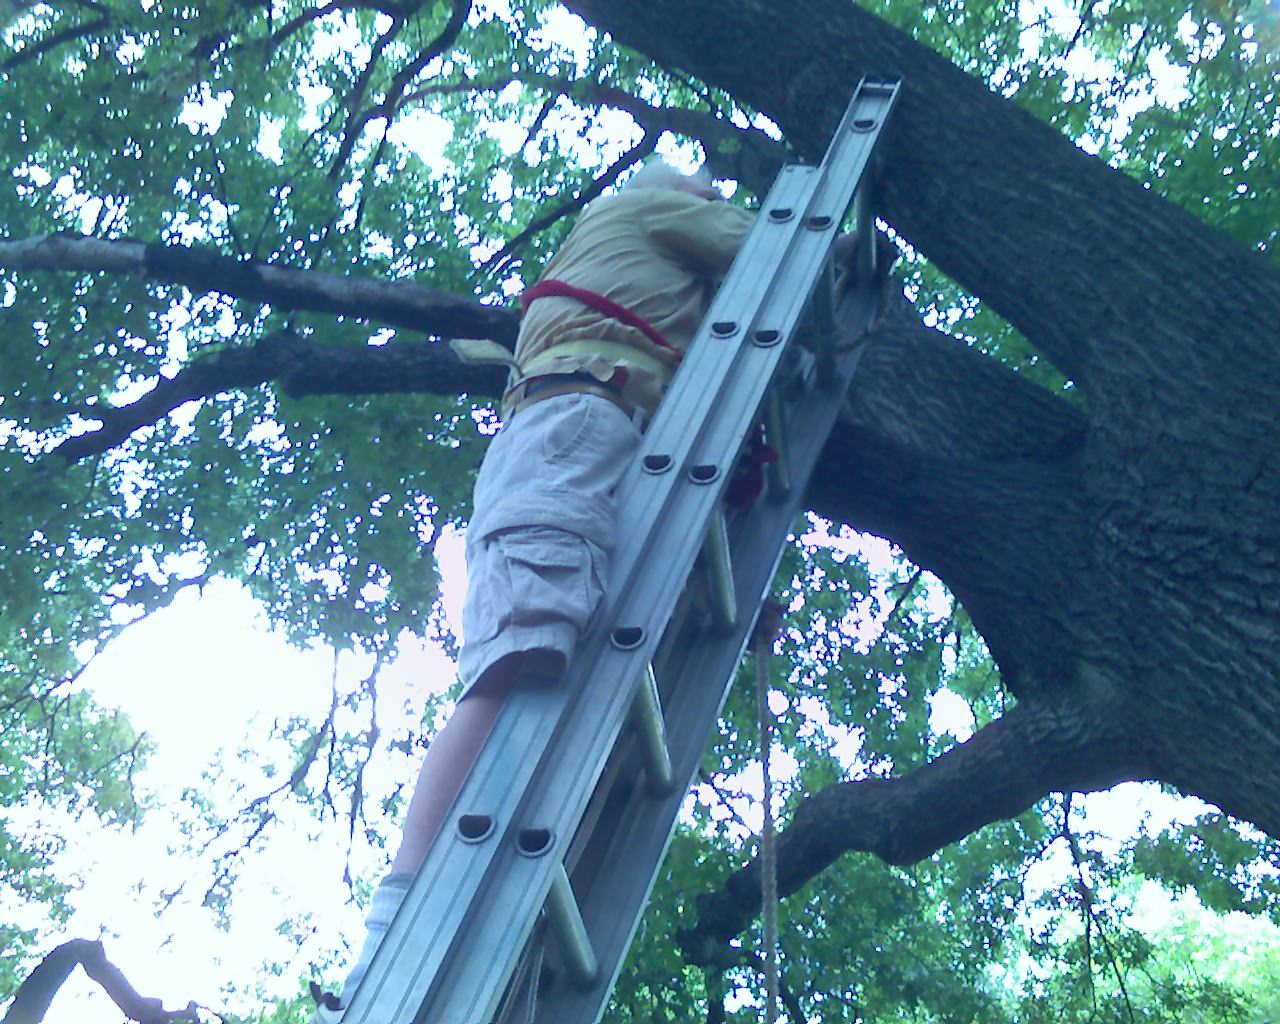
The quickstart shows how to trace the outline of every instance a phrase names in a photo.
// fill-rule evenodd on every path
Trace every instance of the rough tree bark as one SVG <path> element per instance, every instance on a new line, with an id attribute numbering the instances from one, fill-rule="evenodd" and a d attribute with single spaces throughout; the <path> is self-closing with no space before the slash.
<path id="1" fill-rule="evenodd" d="M 569 0 L 567 7 L 664 65 L 692 72 L 769 115 L 801 154 L 818 156 L 853 84 L 862 73 L 901 74 L 907 84 L 885 145 L 882 215 L 928 258 L 1003 315 L 1075 383 L 1078 402 L 1068 402 L 919 323 L 907 306 L 893 311 L 876 334 L 810 495 L 817 512 L 894 540 L 918 563 L 938 573 L 964 603 L 1019 700 L 1015 710 L 928 766 L 902 779 L 849 782 L 810 798 L 781 840 L 781 890 L 792 891 L 844 851 L 864 849 L 895 863 L 910 862 L 1059 790 L 1096 790 L 1126 779 L 1157 779 L 1213 802 L 1280 839 L 1280 796 L 1263 768 L 1280 758 L 1280 704 L 1272 694 L 1280 663 L 1280 275 L 1261 258 L 1105 165 L 937 55 L 846 0 L 730 0 L 712 5 L 670 0 Z M 390 309 L 407 309 L 421 331 L 510 335 L 510 315 L 474 305 L 453 307 L 425 289 L 364 308 L 343 283 L 309 275 L 268 280 L 271 275 L 139 246 L 136 251 L 101 251 L 95 259 L 140 259 L 142 273 L 181 283 L 189 267 L 207 286 L 247 298 L 397 322 Z M 194 393 L 274 378 L 294 394 L 352 387 L 351 353 L 302 353 L 302 341 L 284 335 L 237 356 L 241 364 L 204 367 Z M 702 959 L 749 920 L 757 891 L 750 866 L 700 905 L 700 925 L 684 939 L 690 956 Z M 448 364 L 436 350 L 403 348 L 422 389 L 492 393 L 496 380 Z M 355 387 L 402 391 L 389 349 Z M 24 259 L 89 259 L 85 248 L 32 242 Z M 144 413 L 153 418 L 191 392 L 176 383 Z M 12 247 L 0 264 L 23 268 Z"/>
<path id="2" fill-rule="evenodd" d="M 803 831 L 807 810 L 797 815 L 783 873 L 805 878 L 844 849 L 873 849 L 891 860 L 914 859 L 1053 790 L 1094 788 L 1128 778 L 1158 778 L 1280 836 L 1280 796 L 1263 767 L 1280 757 L 1280 704 L 1273 698 L 1280 658 L 1280 276 L 1264 259 L 1081 151 L 1053 130 L 883 21 L 843 0 L 689 5 L 677 1 L 569 0 L 570 9 L 666 66 L 689 70 L 772 117 L 802 154 L 818 156 L 851 83 L 864 73 L 902 74 L 907 83 L 887 141 L 881 214 L 928 258 L 999 312 L 1077 384 L 1083 402 L 1074 408 L 918 325 L 901 321 L 877 340 L 854 385 L 848 422 L 832 438 L 811 496 L 815 509 L 891 539 L 945 580 L 969 610 L 1020 702 L 1019 709 L 913 777 L 895 783 L 849 784 L 817 799 L 838 805 L 819 843 Z M 701 939 L 725 937 L 744 924 L 745 877 L 702 906 Z M 975 785 L 994 799 L 957 827 L 953 812 Z M 875 831 L 879 806 L 906 837 L 886 840 Z M 1008 777 L 1021 778 L 1019 799 L 1009 799 Z"/>

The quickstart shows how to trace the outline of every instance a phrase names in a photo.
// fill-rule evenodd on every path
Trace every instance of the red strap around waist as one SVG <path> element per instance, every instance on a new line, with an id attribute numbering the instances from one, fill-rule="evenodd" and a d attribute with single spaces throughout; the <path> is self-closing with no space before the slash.
<path id="1" fill-rule="evenodd" d="M 606 317 L 637 329 L 650 341 L 662 348 L 680 354 L 653 325 L 632 310 L 598 293 L 578 287 L 557 279 L 544 279 L 523 292 L 520 299 L 522 313 L 527 311 L 528 304 L 539 297 L 562 297 L 574 299 Z"/>

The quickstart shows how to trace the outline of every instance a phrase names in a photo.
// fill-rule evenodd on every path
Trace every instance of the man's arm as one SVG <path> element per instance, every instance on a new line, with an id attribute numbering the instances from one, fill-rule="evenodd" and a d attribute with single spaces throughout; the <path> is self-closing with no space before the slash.
<path id="1" fill-rule="evenodd" d="M 754 221 L 755 214 L 720 200 L 710 200 L 679 192 L 671 192 L 664 195 L 645 219 L 645 227 L 653 241 L 683 262 L 688 262 L 699 272 L 718 279 L 726 272 L 746 238 Z"/>

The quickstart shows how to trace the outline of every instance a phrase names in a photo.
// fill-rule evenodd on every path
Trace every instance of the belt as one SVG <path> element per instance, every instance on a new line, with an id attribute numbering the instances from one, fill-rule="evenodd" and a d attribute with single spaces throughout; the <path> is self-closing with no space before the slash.
<path id="1" fill-rule="evenodd" d="M 646 412 L 626 401 L 615 387 L 586 373 L 544 374 L 525 383 L 523 396 L 515 404 L 507 417 L 508 422 L 524 409 L 550 398 L 571 394 L 588 394 L 603 398 L 621 410 L 639 429 L 643 429 Z"/>

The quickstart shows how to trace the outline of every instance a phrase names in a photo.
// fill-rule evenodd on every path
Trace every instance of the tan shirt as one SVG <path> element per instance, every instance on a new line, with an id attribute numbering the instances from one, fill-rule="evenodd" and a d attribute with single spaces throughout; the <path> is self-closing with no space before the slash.
<path id="1" fill-rule="evenodd" d="M 638 188 L 599 198 L 585 208 L 563 246 L 548 264 L 543 275 L 601 294 L 647 320 L 677 351 L 687 350 L 720 282 L 749 231 L 755 215 L 726 203 L 667 188 Z M 641 331 L 611 319 L 571 298 L 545 297 L 531 301 L 519 334 L 515 358 L 523 369 L 538 357 L 533 373 L 518 373 L 504 399 L 503 416 L 522 395 L 521 382 L 535 375 L 584 371 L 603 381 L 624 368 L 623 395 L 629 402 L 652 413 L 679 361 L 675 355 L 650 341 Z M 594 354 L 576 349 L 556 357 L 554 347 L 568 343 L 609 343 L 608 353 Z M 635 350 L 638 356 L 629 360 L 625 349 Z"/>

